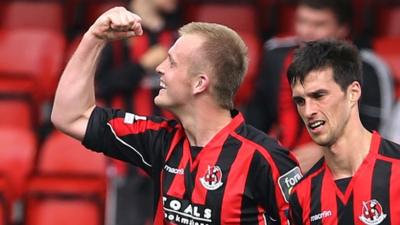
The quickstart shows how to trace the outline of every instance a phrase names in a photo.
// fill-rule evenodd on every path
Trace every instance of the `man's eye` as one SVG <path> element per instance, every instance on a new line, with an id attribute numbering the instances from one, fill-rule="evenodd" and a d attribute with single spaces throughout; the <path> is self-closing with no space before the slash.
<path id="1" fill-rule="evenodd" d="M 294 101 L 295 104 L 299 106 L 305 105 L 303 104 L 305 103 L 304 99 L 299 98 L 295 98 Z"/>
<path id="2" fill-rule="evenodd" d="M 325 95 L 322 93 L 317 93 L 312 96 L 316 99 L 319 99 L 323 97 Z"/>

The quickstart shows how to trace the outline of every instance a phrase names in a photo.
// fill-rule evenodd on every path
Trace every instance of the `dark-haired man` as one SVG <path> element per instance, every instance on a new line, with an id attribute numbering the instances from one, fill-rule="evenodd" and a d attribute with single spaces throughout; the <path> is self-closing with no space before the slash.
<path id="1" fill-rule="evenodd" d="M 314 165 L 292 191 L 290 199 L 290 217 L 294 225 L 324 224 L 347 225 L 356 224 L 360 225 L 400 224 L 400 212 L 398 208 L 400 201 L 400 146 L 381 137 L 377 131 L 371 132 L 365 128 L 361 122 L 359 114 L 359 103 L 362 93 L 362 74 L 361 63 L 357 49 L 348 43 L 339 41 L 318 41 L 308 43 L 296 52 L 293 63 L 289 67 L 287 76 L 293 92 L 292 97 L 298 112 L 313 141 L 322 148 L 324 157 Z"/>

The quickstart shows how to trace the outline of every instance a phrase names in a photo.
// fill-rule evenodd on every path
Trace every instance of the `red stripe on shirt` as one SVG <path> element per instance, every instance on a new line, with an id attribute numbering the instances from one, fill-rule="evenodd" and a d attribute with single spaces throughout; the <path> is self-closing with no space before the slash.
<path id="1" fill-rule="evenodd" d="M 370 152 L 377 154 L 378 154 L 381 141 L 381 136 L 375 131 L 373 131 L 372 136 L 371 144 L 370 148 Z"/>
<path id="2" fill-rule="evenodd" d="M 225 190 L 230 190 L 225 192 L 223 198 L 221 210 L 221 224 L 227 224 L 229 223 L 240 224 L 241 207 L 242 199 L 245 187 L 248 172 L 252 159 L 251 161 L 254 151 L 250 151 L 246 145 L 242 145 L 232 165 L 228 176 L 226 182 Z"/>
<path id="3" fill-rule="evenodd" d="M 182 199 L 186 190 L 185 185 L 185 178 L 184 174 L 176 174 L 173 179 L 173 181 L 171 184 L 167 193 L 170 196 L 174 196 L 174 197 Z M 190 152 L 189 145 L 184 143 L 183 148 L 183 154 L 179 164 L 179 169 L 184 169 L 189 162 L 190 161 L 190 157 L 189 152 Z M 187 142 L 187 139 L 184 141 Z"/>
<path id="4" fill-rule="evenodd" d="M 397 205 L 399 201 L 400 197 L 400 189 L 397 187 L 400 187 L 400 163 L 397 162 L 392 164 L 391 174 L 390 179 L 390 207 L 389 205 L 390 211 L 390 217 L 391 219 L 390 224 L 400 224 L 400 207 Z"/>

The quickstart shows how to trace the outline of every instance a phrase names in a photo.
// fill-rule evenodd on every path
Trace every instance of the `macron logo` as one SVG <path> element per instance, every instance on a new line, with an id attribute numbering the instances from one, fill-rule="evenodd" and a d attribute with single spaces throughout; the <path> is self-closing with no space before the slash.
<path id="1" fill-rule="evenodd" d="M 324 218 L 332 216 L 332 214 L 331 210 L 325 210 L 320 213 L 316 214 L 310 217 L 312 218 L 310 218 L 311 222 L 312 222 L 323 219 Z"/>
<path id="2" fill-rule="evenodd" d="M 167 165 L 165 165 L 164 168 L 167 172 L 175 174 L 182 175 L 184 174 L 184 169 L 180 168 L 182 169 L 173 168 Z"/>

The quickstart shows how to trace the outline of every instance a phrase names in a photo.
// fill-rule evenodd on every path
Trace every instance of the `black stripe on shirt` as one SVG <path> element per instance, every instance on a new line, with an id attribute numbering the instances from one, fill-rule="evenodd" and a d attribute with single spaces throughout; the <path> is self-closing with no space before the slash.
<path id="1" fill-rule="evenodd" d="M 302 207 L 299 202 L 297 194 L 297 192 L 293 192 L 291 195 L 290 200 L 290 215 L 289 213 L 290 221 L 295 225 L 299 225 L 303 224 L 303 211 Z"/>
<path id="2" fill-rule="evenodd" d="M 354 222 L 353 202 L 353 193 L 352 193 L 348 200 L 346 205 L 344 205 L 338 197 L 336 197 L 337 207 L 338 210 L 337 210 L 340 215 L 337 215 L 338 220 L 338 224 L 353 224 Z"/>
<path id="3" fill-rule="evenodd" d="M 376 200 L 380 203 L 382 207 L 382 211 L 388 216 L 378 225 L 383 225 L 387 224 L 390 225 L 390 220 L 391 222 L 390 215 L 390 195 L 387 193 L 390 193 L 390 178 L 391 176 L 392 164 L 389 162 L 381 160 L 376 160 L 372 179 L 371 198 Z M 399 207 L 397 206 L 391 206 L 394 207 Z"/>

